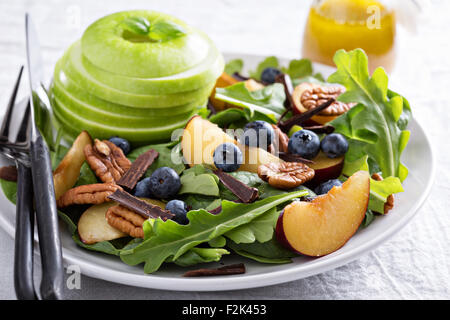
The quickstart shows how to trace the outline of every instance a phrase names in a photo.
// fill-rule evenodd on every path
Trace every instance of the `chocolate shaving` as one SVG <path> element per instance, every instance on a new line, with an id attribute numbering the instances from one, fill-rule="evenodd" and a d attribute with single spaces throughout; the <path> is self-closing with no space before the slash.
<path id="1" fill-rule="evenodd" d="M 210 99 L 208 99 L 207 108 L 209 111 L 210 109 L 210 115 L 214 115 L 218 113 L 217 112 L 213 104 Z"/>
<path id="2" fill-rule="evenodd" d="M 146 218 L 160 218 L 165 221 L 165 220 L 173 218 L 175 216 L 170 211 L 164 210 L 158 206 L 150 204 L 145 201 L 139 199 L 124 191 L 119 189 L 112 194 L 108 196 L 108 198 L 115 201 L 124 207 L 132 211 L 137 213 Z"/>
<path id="3" fill-rule="evenodd" d="M 222 207 L 220 204 L 219 206 L 211 210 L 208 210 L 208 212 L 214 215 L 218 214 L 222 211 Z"/>
<path id="4" fill-rule="evenodd" d="M 335 103 L 335 99 L 332 98 L 315 108 L 311 109 L 306 112 L 296 115 L 293 117 L 285 121 L 279 123 L 278 126 L 282 131 L 287 132 L 289 131 L 292 126 L 296 125 L 300 125 L 311 118 L 313 116 L 319 113 L 323 110 L 330 106 L 334 101 Z"/>
<path id="5" fill-rule="evenodd" d="M 150 150 L 140 155 L 132 164 L 129 170 L 127 170 L 123 176 L 117 181 L 117 184 L 129 190 L 131 190 L 135 187 L 137 183 L 145 173 L 159 155 L 157 151 L 151 148 Z"/>
<path id="6" fill-rule="evenodd" d="M 335 129 L 333 126 L 329 125 L 319 125 L 315 126 L 303 126 L 303 129 L 309 130 L 319 134 L 328 134 L 333 133 Z"/>
<path id="7" fill-rule="evenodd" d="M 246 272 L 246 269 L 244 264 L 243 263 L 239 263 L 239 264 L 228 265 L 221 267 L 213 269 L 207 269 L 207 268 L 192 270 L 187 272 L 182 275 L 185 277 L 193 277 L 210 276 L 225 275 L 229 275 L 242 274 Z"/>
<path id="8" fill-rule="evenodd" d="M 220 170 L 214 170 L 214 174 L 216 174 L 222 183 L 235 195 L 244 203 L 249 203 L 254 201 L 259 197 L 258 189 L 248 186 L 232 176 Z"/>
<path id="9" fill-rule="evenodd" d="M 279 152 L 278 157 L 287 162 L 298 162 L 308 164 L 313 164 L 314 162 L 314 161 L 307 159 L 304 158 L 298 155 L 285 152 Z"/>
<path id="10" fill-rule="evenodd" d="M 233 78 L 239 81 L 245 81 L 250 79 L 251 78 L 242 75 L 238 72 L 234 72 L 232 75 Z"/>
<path id="11" fill-rule="evenodd" d="M 2 179 L 7 181 L 16 182 L 18 173 L 17 172 L 17 168 L 14 166 L 5 166 L 0 168 L 0 179 Z"/>
<path id="12" fill-rule="evenodd" d="M 283 73 L 276 76 L 275 81 L 277 83 L 281 83 L 284 87 L 285 94 L 287 99 L 285 101 L 284 106 L 285 106 L 287 110 L 292 110 L 294 105 L 294 102 L 292 96 L 294 89 L 290 76 L 286 74 Z"/>

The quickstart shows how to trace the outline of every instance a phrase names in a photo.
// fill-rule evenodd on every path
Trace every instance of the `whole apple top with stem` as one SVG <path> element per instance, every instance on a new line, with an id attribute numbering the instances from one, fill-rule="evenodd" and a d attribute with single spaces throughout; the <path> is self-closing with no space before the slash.
<path id="1" fill-rule="evenodd" d="M 114 13 L 96 21 L 87 28 L 82 37 L 82 51 L 85 58 L 98 67 L 114 74 L 140 78 L 155 78 L 167 76 L 179 73 L 189 69 L 202 62 L 207 56 L 212 43 L 205 34 L 189 26 L 182 21 L 169 15 L 154 11 L 139 10 Z M 130 22 L 136 27 L 130 29 Z"/>

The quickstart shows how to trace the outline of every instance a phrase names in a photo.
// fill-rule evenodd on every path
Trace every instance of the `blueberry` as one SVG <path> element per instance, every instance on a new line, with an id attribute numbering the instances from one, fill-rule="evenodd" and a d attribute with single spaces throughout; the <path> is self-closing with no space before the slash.
<path id="1" fill-rule="evenodd" d="M 126 156 L 130 151 L 131 149 L 130 143 L 129 141 L 123 138 L 117 137 L 112 137 L 108 140 L 111 142 L 121 149 Z"/>
<path id="2" fill-rule="evenodd" d="M 327 193 L 335 186 L 342 186 L 342 183 L 337 179 L 333 179 L 325 182 L 324 182 L 315 188 L 314 192 L 318 195 L 322 195 Z"/>
<path id="3" fill-rule="evenodd" d="M 274 131 L 271 125 L 264 121 L 255 121 L 249 123 L 244 126 L 244 132 L 241 138 L 241 140 L 245 145 L 255 147 L 259 147 L 267 150 L 268 146 L 271 145 L 275 135 Z"/>
<path id="4" fill-rule="evenodd" d="M 169 198 L 173 196 L 178 192 L 181 187 L 180 179 L 178 175 L 172 168 L 168 167 L 160 167 L 154 171 L 150 177 L 150 182 L 149 184 L 151 193 L 158 198 Z"/>
<path id="5" fill-rule="evenodd" d="M 166 205 L 164 210 L 168 210 L 176 216 L 172 219 L 175 221 L 180 224 L 184 224 L 182 225 L 188 224 L 189 220 L 188 220 L 186 215 L 188 210 L 187 211 L 187 206 L 184 201 L 178 200 L 170 200 Z"/>
<path id="6" fill-rule="evenodd" d="M 339 157 L 343 155 L 347 152 L 348 148 L 348 143 L 346 139 L 343 135 L 337 133 L 333 133 L 324 137 L 321 142 L 321 148 L 324 153 L 330 158 L 334 158 Z"/>
<path id="7" fill-rule="evenodd" d="M 282 73 L 279 69 L 271 67 L 268 67 L 264 69 L 261 75 L 261 80 L 266 83 L 273 84 L 271 83 L 275 83 L 276 76 L 280 75 Z"/>
<path id="8" fill-rule="evenodd" d="M 138 197 L 147 198 L 151 198 L 152 194 L 150 190 L 150 177 L 147 177 L 138 182 L 134 190 L 134 196 Z"/>
<path id="9" fill-rule="evenodd" d="M 226 172 L 232 172 L 237 170 L 243 162 L 243 158 L 242 153 L 236 145 L 232 143 L 225 143 L 218 146 L 215 150 L 213 156 L 214 163 L 217 168 L 222 170 Z"/>
<path id="10" fill-rule="evenodd" d="M 299 155 L 306 159 L 312 159 L 317 155 L 320 150 L 320 140 L 318 136 L 313 132 L 309 130 L 301 130 L 294 133 L 289 140 L 288 145 L 288 149 L 290 153 Z"/>

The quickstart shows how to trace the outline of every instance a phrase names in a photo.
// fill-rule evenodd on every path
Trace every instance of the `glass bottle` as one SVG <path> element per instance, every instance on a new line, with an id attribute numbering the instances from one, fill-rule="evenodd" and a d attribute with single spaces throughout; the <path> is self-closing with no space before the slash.
<path id="1" fill-rule="evenodd" d="M 351 50 L 361 47 L 369 57 L 369 68 L 372 73 L 376 67 L 383 66 L 388 73 L 394 68 L 396 50 L 395 46 L 396 30 L 396 18 L 392 5 L 393 1 L 371 0 L 313 0 L 305 28 L 302 50 L 302 56 L 313 61 L 334 66 L 333 57 L 336 51 L 340 49 Z"/>

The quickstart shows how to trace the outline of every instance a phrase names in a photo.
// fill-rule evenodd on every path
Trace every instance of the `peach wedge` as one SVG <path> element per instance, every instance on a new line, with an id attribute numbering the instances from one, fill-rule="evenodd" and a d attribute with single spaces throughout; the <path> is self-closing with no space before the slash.
<path id="1" fill-rule="evenodd" d="M 354 174 L 340 187 L 334 187 L 325 195 L 319 196 L 310 202 L 305 202 L 297 201 L 285 207 L 277 222 L 276 231 L 277 239 L 284 245 L 294 251 L 309 256 L 317 257 L 326 255 L 335 251 L 342 247 L 355 233 L 363 220 L 368 206 L 370 186 L 369 181 L 369 173 L 364 171 L 359 171 Z"/>
<path id="2" fill-rule="evenodd" d="M 92 140 L 89 134 L 85 130 L 79 135 L 74 142 L 72 146 L 69 150 L 53 173 L 56 200 L 63 194 L 74 186 L 79 176 L 81 167 L 85 160 L 84 147 L 89 144 L 92 144 Z"/>
<path id="3" fill-rule="evenodd" d="M 257 173 L 259 165 L 274 162 L 282 162 L 282 160 L 274 155 L 260 148 L 252 147 L 248 147 L 240 144 L 232 137 L 224 132 L 221 128 L 207 120 L 203 119 L 199 116 L 195 116 L 190 119 L 185 128 L 182 136 L 181 145 L 183 156 L 187 163 L 191 166 L 197 164 L 205 164 L 214 166 L 213 155 L 214 151 L 220 144 L 228 142 L 236 144 L 240 149 L 244 156 L 244 162 L 239 169 L 240 170 Z"/>

